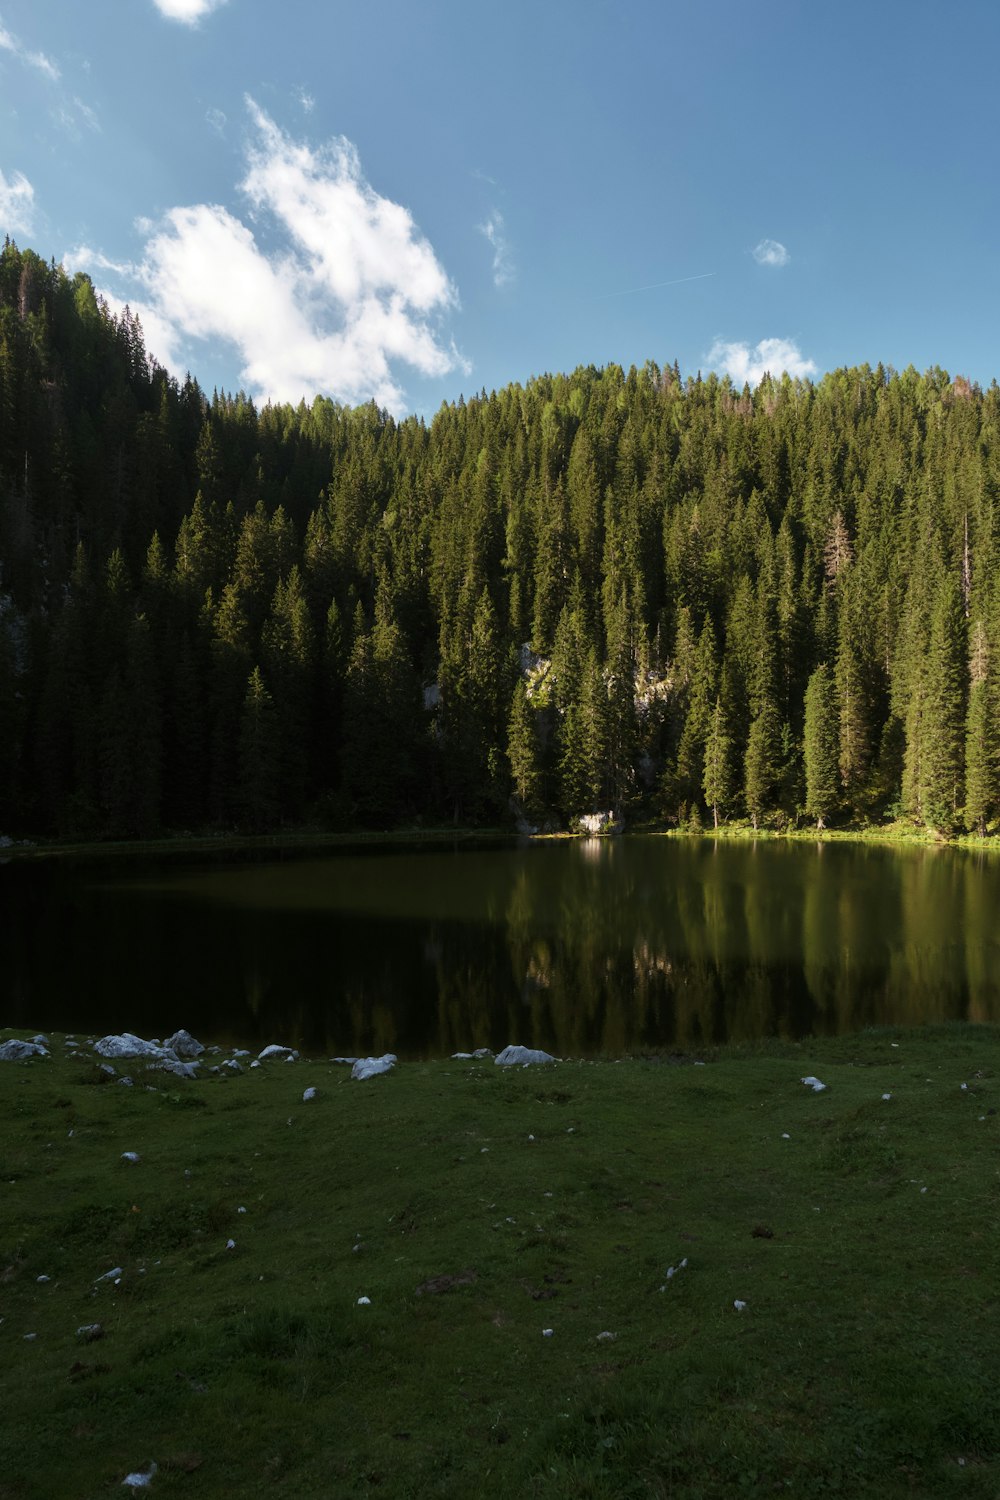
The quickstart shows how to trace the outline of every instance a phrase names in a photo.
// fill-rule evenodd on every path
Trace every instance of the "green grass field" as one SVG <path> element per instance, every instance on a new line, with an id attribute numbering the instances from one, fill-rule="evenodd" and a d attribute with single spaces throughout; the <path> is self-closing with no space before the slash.
<path id="1" fill-rule="evenodd" d="M 1000 1089 L 996 1030 L 957 1026 L 706 1053 L 703 1060 L 639 1059 L 504 1070 L 487 1061 L 411 1063 L 363 1083 L 326 1061 L 268 1064 L 238 1077 L 185 1082 L 129 1064 L 136 1086 L 123 1088 L 54 1038 L 52 1058 L 0 1064 L 0 1498 L 120 1495 L 125 1474 L 158 1466 L 146 1493 L 175 1496 L 595 1497 L 856 1496 L 996 1497 L 1000 1492 Z M 816 1094 L 799 1081 L 811 1073 L 829 1086 Z"/>

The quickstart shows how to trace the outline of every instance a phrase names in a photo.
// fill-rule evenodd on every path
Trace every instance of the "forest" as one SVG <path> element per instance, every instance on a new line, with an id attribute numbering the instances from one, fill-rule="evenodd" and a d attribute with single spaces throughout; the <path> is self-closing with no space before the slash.
<path id="1" fill-rule="evenodd" d="M 443 405 L 430 422 L 319 398 L 292 408 L 181 384 L 150 358 L 136 317 L 111 314 L 85 274 L 73 275 L 8 241 L 0 254 L 0 834 L 22 838 L 115 839 L 218 830 L 339 829 L 442 825 L 566 828 L 591 811 L 686 828 L 743 820 L 758 828 L 877 824 L 903 818 L 942 834 L 989 832 L 1000 807 L 1000 393 L 933 369 L 850 368 L 810 381 L 765 377 L 754 389 L 656 364 L 581 368 Z"/>

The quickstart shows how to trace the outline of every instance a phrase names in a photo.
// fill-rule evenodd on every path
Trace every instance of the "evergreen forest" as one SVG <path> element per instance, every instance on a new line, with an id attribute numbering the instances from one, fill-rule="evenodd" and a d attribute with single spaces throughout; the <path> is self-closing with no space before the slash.
<path id="1" fill-rule="evenodd" d="M 989 832 L 1000 806 L 1000 394 L 939 370 L 841 369 L 814 382 L 766 378 L 754 389 L 664 366 L 581 368 L 443 406 L 430 422 L 318 398 L 299 407 L 267 405 L 178 382 L 148 356 L 139 322 L 127 311 L 112 317 L 84 274 L 74 276 L 7 241 L 0 256 L 0 834 L 35 838 L 124 838 L 199 831 L 513 824 L 559 828 L 594 810 L 688 827 L 745 819 L 755 827 L 860 825 L 902 818 L 944 834 Z"/>

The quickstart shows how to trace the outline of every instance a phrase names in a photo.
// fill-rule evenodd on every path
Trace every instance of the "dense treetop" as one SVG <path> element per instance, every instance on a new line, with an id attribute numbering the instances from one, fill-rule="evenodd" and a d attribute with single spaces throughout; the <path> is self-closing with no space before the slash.
<path id="1" fill-rule="evenodd" d="M 1000 396 L 939 370 L 843 369 L 812 382 L 765 378 L 755 390 L 666 368 L 583 368 L 444 406 L 430 423 L 324 401 L 258 410 L 244 394 L 206 396 L 190 377 L 180 384 L 148 358 L 137 319 L 109 314 L 90 285 L 8 242 L 0 255 L 0 832 L 122 836 L 171 829 L 398 823 L 417 818 L 564 824 L 590 810 L 638 811 L 680 822 L 746 817 L 756 826 L 904 814 L 941 831 L 988 828 L 1000 804 L 997 655 L 1000 644 Z"/>

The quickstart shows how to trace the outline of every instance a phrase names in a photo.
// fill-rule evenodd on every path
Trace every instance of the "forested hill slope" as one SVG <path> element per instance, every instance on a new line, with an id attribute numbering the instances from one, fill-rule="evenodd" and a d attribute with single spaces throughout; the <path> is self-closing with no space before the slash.
<path id="1" fill-rule="evenodd" d="M 581 369 L 442 408 L 430 424 L 318 400 L 309 407 L 264 407 L 176 382 L 148 359 L 136 320 L 108 316 L 89 284 L 7 243 L 0 263 L 0 833 L 122 836 L 174 829 L 399 823 L 414 818 L 496 822 L 515 813 L 560 824 L 589 809 L 644 810 L 670 819 L 747 816 L 761 823 L 905 813 L 936 829 L 985 828 L 1000 802 L 1000 394 L 933 371 L 841 370 L 814 384 L 765 379 L 754 392 L 656 367 Z"/>

